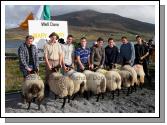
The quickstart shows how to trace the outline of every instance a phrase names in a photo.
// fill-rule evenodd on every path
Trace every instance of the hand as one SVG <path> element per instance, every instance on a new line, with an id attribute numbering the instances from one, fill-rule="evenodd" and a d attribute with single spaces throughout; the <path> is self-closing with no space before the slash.
<path id="1" fill-rule="evenodd" d="M 30 72 L 33 70 L 30 68 L 28 68 L 27 71 Z"/>
<path id="2" fill-rule="evenodd" d="M 64 64 L 63 68 L 66 73 L 68 70 L 68 69 Z"/>
<path id="3" fill-rule="evenodd" d="M 73 63 L 72 66 L 73 70 L 75 66 L 74 65 Z"/>
<path id="4" fill-rule="evenodd" d="M 52 67 L 50 65 L 48 66 L 49 70 L 52 70 Z"/>
<path id="5" fill-rule="evenodd" d="M 103 68 L 103 65 L 100 65 L 99 68 Z"/>
<path id="6" fill-rule="evenodd" d="M 140 57 L 140 60 L 143 60 L 143 57 Z"/>
<path id="7" fill-rule="evenodd" d="M 39 73 L 39 67 L 38 67 L 35 69 L 37 73 L 38 71 Z"/>
<path id="8" fill-rule="evenodd" d="M 95 68 L 94 67 L 94 65 L 92 64 L 88 67 L 91 69 Z"/>
<path id="9" fill-rule="evenodd" d="M 82 64 L 80 67 L 81 70 L 84 70 L 85 68 Z"/>

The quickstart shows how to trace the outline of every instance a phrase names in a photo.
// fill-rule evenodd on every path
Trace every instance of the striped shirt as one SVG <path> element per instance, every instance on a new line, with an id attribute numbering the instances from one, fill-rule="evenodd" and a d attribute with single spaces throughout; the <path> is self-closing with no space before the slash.
<path id="1" fill-rule="evenodd" d="M 75 51 L 75 56 L 79 56 L 82 64 L 87 64 L 88 63 L 88 59 L 90 55 L 90 48 L 85 48 L 85 49 L 81 47 L 82 48 L 77 48 Z"/>

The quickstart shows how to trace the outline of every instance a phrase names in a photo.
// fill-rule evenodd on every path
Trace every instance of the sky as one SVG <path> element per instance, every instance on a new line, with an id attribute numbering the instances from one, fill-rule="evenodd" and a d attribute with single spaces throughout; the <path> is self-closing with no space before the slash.
<path id="1" fill-rule="evenodd" d="M 54 5 L 49 7 L 51 7 L 51 14 L 52 16 L 65 14 L 68 13 L 77 11 L 86 10 L 88 9 L 97 11 L 103 13 L 112 13 L 117 14 L 121 16 L 137 20 L 148 23 L 155 24 L 155 6 L 151 5 L 150 6 L 148 5 Z M 5 28 L 11 28 L 18 27 L 19 24 L 25 19 L 27 15 L 31 12 L 35 13 L 37 10 L 38 6 L 36 5 L 31 6 L 29 5 L 6 5 L 5 8 Z"/>

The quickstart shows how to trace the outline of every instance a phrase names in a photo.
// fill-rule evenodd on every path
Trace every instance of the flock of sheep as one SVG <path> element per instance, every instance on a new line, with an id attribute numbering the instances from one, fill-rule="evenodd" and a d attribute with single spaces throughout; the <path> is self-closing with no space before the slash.
<path id="1" fill-rule="evenodd" d="M 102 69 L 97 69 L 93 71 L 89 70 L 85 70 L 82 72 L 78 72 L 71 68 L 69 68 L 67 72 L 64 75 L 58 71 L 60 67 L 55 67 L 52 72 L 50 76 L 48 81 L 50 89 L 55 95 L 55 99 L 58 97 L 64 99 L 63 103 L 62 108 L 64 108 L 67 98 L 69 104 L 71 99 L 72 100 L 78 95 L 82 95 L 89 100 L 90 95 L 92 94 L 97 95 L 97 100 L 98 102 L 101 95 L 103 100 L 104 97 L 106 92 L 110 92 L 112 93 L 112 97 L 114 100 L 114 92 L 117 91 L 119 96 L 119 91 L 123 88 L 127 88 L 127 96 L 135 90 L 136 92 L 136 87 L 140 85 L 141 89 L 144 82 L 145 73 L 144 75 L 143 65 L 135 65 L 132 67 L 129 65 L 125 65 L 122 67 L 114 67 L 110 70 Z M 28 109 L 30 108 L 31 102 L 32 102 L 34 98 L 35 100 L 38 104 L 38 109 L 40 109 L 40 105 L 44 98 L 44 84 L 42 80 L 38 74 L 34 73 L 35 74 L 29 74 L 26 78 L 22 85 L 22 93 L 24 101 L 28 103 Z"/>

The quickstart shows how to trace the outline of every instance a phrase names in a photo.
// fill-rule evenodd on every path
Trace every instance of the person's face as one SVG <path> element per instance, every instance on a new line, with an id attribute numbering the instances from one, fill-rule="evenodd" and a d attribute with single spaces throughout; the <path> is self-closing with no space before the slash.
<path id="1" fill-rule="evenodd" d="M 34 40 L 34 39 L 31 38 L 26 40 L 26 44 L 30 46 L 31 44 L 32 46 L 32 44 Z"/>
<path id="2" fill-rule="evenodd" d="M 98 41 L 97 43 L 98 47 L 102 47 L 103 45 L 103 41 Z"/>
<path id="3" fill-rule="evenodd" d="M 73 37 L 68 37 L 67 39 L 67 43 L 70 44 L 73 42 Z"/>
<path id="4" fill-rule="evenodd" d="M 108 45 L 111 47 L 113 47 L 115 43 L 114 44 L 114 40 L 109 40 Z"/>
<path id="5" fill-rule="evenodd" d="M 79 42 L 81 42 L 81 46 L 84 47 L 86 47 L 87 41 L 86 39 L 83 39 Z"/>
<path id="6" fill-rule="evenodd" d="M 57 42 L 58 41 L 56 36 L 52 36 L 51 38 L 50 36 L 50 41 L 53 42 Z"/>
<path id="7" fill-rule="evenodd" d="M 139 37 L 136 39 L 138 44 L 142 44 L 142 39 Z"/>
<path id="8" fill-rule="evenodd" d="M 122 41 L 123 44 L 126 44 L 128 42 L 126 38 L 123 38 Z"/>

